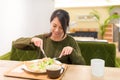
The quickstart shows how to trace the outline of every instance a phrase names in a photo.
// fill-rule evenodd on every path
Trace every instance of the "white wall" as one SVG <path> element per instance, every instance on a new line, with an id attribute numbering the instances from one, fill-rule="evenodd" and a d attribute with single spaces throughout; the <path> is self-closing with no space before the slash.
<path id="1" fill-rule="evenodd" d="M 96 7 L 99 6 L 97 7 L 102 6 L 113 6 L 120 5 L 120 0 L 55 0 L 55 8 L 63 8 L 76 7 Z M 67 4 L 67 5 L 66 6 L 66 4 Z"/>
<path id="2" fill-rule="evenodd" d="M 0 55 L 1 55 L 11 50 L 11 47 L 12 41 L 20 37 L 29 37 L 42 33 L 49 32 L 50 27 L 49 24 L 49 19 L 51 14 L 54 9 L 54 0 L 0 0 Z"/>

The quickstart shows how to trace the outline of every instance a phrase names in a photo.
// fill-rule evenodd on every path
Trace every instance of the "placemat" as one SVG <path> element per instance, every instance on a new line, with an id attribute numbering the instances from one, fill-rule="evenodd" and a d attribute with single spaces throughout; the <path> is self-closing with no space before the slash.
<path id="1" fill-rule="evenodd" d="M 23 70 L 23 64 L 24 66 L 23 62 L 13 67 L 4 73 L 4 76 L 17 77 L 22 78 L 35 79 L 49 80 L 53 80 L 54 79 L 50 79 L 47 75 L 46 73 L 41 74 L 43 73 L 33 73 Z M 60 77 L 54 80 L 61 80 L 68 67 L 68 65 L 66 64 L 62 64 L 62 65 L 64 68 L 64 70 Z"/>

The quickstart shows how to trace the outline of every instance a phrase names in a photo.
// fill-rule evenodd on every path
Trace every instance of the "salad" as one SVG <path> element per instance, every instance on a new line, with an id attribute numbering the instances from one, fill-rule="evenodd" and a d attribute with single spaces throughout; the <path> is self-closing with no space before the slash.
<path id="1" fill-rule="evenodd" d="M 56 60 L 49 58 L 42 58 L 44 59 L 40 59 L 29 61 L 25 61 L 25 65 L 26 67 L 24 69 L 31 72 L 42 73 L 46 72 L 46 67 L 53 64 L 57 64 L 56 61 Z"/>

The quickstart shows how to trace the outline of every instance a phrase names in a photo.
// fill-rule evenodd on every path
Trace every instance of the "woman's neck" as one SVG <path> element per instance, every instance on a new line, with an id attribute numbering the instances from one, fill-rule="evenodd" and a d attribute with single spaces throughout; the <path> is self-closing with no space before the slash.
<path id="1" fill-rule="evenodd" d="M 60 37 L 56 38 L 51 36 L 50 39 L 52 39 L 54 41 L 61 41 L 65 39 L 66 38 L 66 34 L 65 33 L 64 37 Z"/>

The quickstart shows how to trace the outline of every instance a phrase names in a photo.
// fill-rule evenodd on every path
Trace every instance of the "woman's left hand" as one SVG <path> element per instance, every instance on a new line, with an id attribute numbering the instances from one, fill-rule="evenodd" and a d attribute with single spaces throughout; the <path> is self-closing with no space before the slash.
<path id="1" fill-rule="evenodd" d="M 63 48 L 61 53 L 59 57 L 60 59 L 63 55 L 64 56 L 71 54 L 73 50 L 73 48 L 69 46 L 67 46 Z"/>

